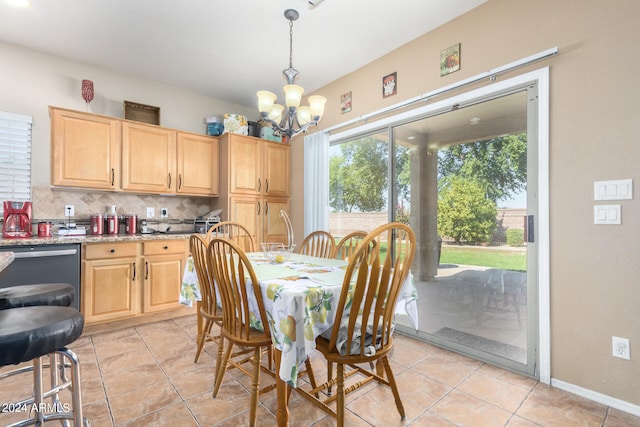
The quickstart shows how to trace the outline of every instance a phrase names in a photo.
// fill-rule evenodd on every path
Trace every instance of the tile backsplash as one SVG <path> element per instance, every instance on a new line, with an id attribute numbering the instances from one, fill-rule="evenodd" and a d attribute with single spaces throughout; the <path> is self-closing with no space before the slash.
<path id="1" fill-rule="evenodd" d="M 191 220 L 210 211 L 210 198 L 150 195 L 108 192 L 104 192 L 88 190 L 67 190 L 45 186 L 33 186 L 32 191 L 32 210 L 33 220 L 65 220 L 65 205 L 73 205 L 75 210 L 73 219 L 79 223 L 89 220 L 90 214 L 105 213 L 115 204 L 118 214 L 137 214 L 142 219 L 146 219 L 146 207 L 153 207 L 155 211 L 155 220 L 166 220 L 161 217 L 161 208 L 168 208 L 168 221 L 185 220 Z"/>

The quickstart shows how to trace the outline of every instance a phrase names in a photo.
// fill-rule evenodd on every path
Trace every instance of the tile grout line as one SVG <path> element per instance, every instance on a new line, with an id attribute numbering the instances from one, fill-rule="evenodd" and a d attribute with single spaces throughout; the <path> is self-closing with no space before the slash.
<path id="1" fill-rule="evenodd" d="M 111 406 L 111 401 L 110 403 L 109 395 L 107 392 L 106 386 L 101 365 L 101 358 L 99 358 L 95 346 L 94 340 L 94 336 L 89 336 L 93 352 L 95 356 L 97 368 L 100 376 L 100 382 L 104 393 L 108 411 L 112 426 L 115 426 L 115 420 Z"/>

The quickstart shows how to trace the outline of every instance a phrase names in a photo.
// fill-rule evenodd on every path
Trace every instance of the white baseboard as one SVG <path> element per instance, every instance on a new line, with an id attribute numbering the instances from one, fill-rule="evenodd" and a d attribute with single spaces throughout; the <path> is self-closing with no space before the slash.
<path id="1" fill-rule="evenodd" d="M 640 416 L 640 406 L 632 404 L 628 402 L 584 388 L 562 381 L 551 378 L 551 384 L 552 386 L 572 393 L 591 400 L 608 406 L 631 414 L 636 416 Z"/>

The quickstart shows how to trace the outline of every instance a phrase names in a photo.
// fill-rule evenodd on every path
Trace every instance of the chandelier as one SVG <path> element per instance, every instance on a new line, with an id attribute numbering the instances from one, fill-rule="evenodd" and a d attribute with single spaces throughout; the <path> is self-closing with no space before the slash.
<path id="1" fill-rule="evenodd" d="M 325 97 L 318 95 L 308 97 L 309 106 L 300 106 L 301 101 L 304 90 L 301 86 L 295 84 L 295 80 L 299 74 L 292 64 L 293 21 L 297 20 L 299 16 L 298 11 L 288 8 L 284 13 L 285 18 L 289 21 L 290 32 L 289 68 L 282 71 L 287 83 L 282 90 L 284 90 L 286 107 L 275 103 L 277 97 L 274 93 L 267 91 L 257 91 L 258 107 L 262 120 L 269 122 L 277 134 L 286 135 L 290 138 L 302 132 L 306 132 L 309 126 L 317 125 L 323 114 L 326 101 Z"/>

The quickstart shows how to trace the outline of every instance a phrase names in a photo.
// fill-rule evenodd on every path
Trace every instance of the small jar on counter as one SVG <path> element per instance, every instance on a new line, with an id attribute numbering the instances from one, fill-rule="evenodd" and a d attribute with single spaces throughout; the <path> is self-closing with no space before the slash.
<path id="1" fill-rule="evenodd" d="M 95 215 L 90 215 L 90 233 L 94 235 L 102 235 L 104 231 L 104 219 L 102 214 L 93 214 Z"/>
<path id="2" fill-rule="evenodd" d="M 52 237 L 52 223 L 50 222 L 39 222 L 37 227 L 38 233 L 38 237 Z"/>

